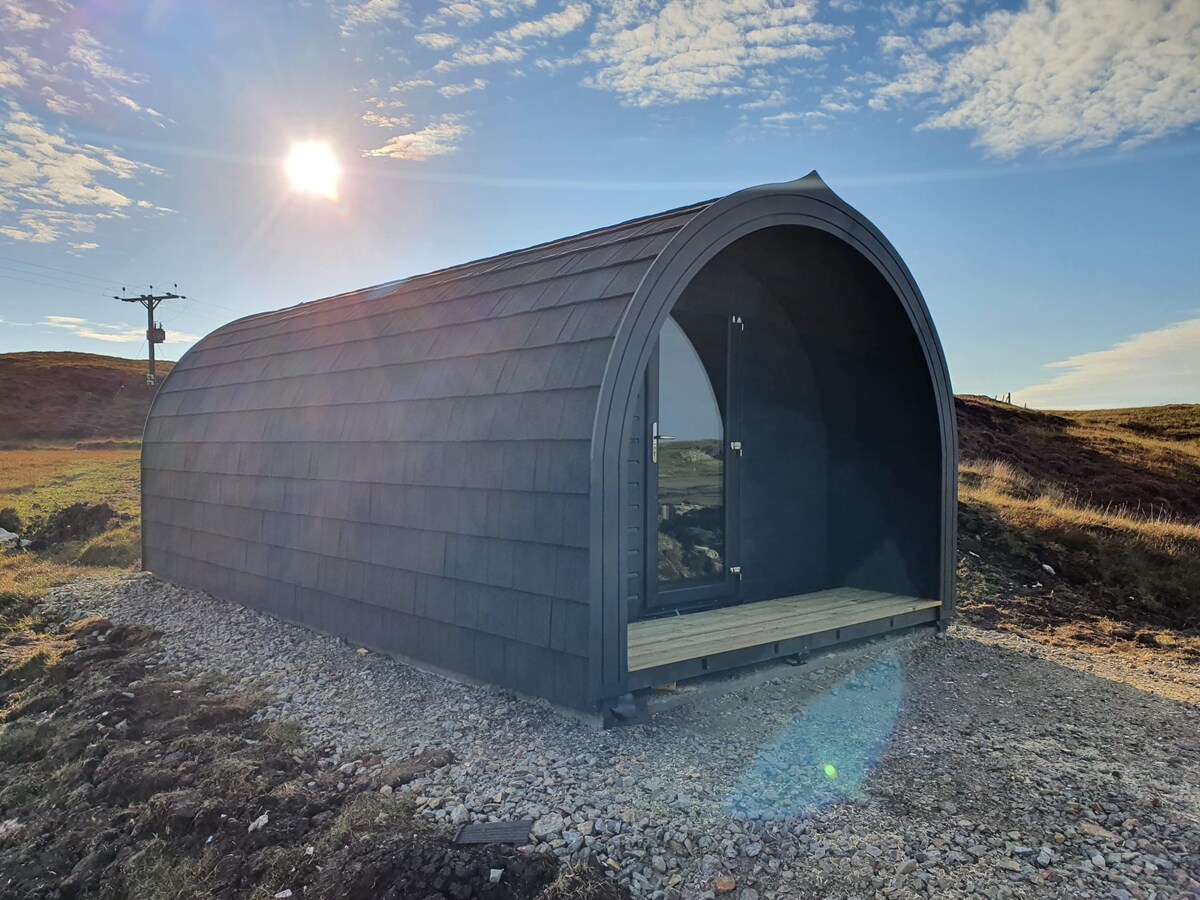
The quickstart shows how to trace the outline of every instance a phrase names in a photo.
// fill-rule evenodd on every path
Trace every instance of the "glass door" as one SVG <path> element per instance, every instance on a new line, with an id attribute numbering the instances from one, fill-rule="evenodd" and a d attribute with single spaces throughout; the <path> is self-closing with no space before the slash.
<path id="1" fill-rule="evenodd" d="M 736 570 L 731 570 L 736 549 L 729 503 L 735 497 L 736 461 L 730 438 L 734 332 L 726 316 L 678 312 L 669 317 L 661 332 L 656 360 L 649 373 L 650 470 L 649 487 L 653 501 L 647 530 L 657 547 L 650 557 L 656 563 L 646 604 L 654 611 L 716 605 L 736 599 Z"/>

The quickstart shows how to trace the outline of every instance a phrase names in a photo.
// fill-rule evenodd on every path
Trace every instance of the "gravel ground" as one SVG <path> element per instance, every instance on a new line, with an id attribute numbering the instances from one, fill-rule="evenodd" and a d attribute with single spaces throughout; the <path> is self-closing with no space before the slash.
<path id="1" fill-rule="evenodd" d="M 268 686 L 280 699 L 268 714 L 294 717 L 345 779 L 372 777 L 358 760 L 375 751 L 390 762 L 433 747 L 452 749 L 457 762 L 403 787 L 428 817 L 452 823 L 531 816 L 539 850 L 565 856 L 591 855 L 640 897 L 806 898 L 948 896 L 1025 897 L 1200 898 L 1200 709 L 1123 682 L 1117 665 L 1096 673 L 1094 663 L 1011 636 L 956 626 L 941 640 L 885 642 L 820 669 L 782 666 L 721 691 L 696 692 L 657 712 L 651 724 L 601 731 L 499 690 L 453 682 L 199 593 L 137 575 L 114 582 L 84 582 L 56 592 L 51 601 L 61 612 L 151 625 L 166 632 L 156 666 L 169 672 L 215 671 L 245 685 Z"/>

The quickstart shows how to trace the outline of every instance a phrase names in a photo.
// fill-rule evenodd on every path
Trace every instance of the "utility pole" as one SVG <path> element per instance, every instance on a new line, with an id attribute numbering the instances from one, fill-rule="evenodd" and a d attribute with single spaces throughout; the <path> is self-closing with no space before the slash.
<path id="1" fill-rule="evenodd" d="M 187 299 L 182 295 L 170 292 L 159 295 L 153 295 L 153 285 L 150 289 L 151 293 L 144 294 L 134 297 L 124 297 L 114 295 L 114 299 L 143 305 L 147 311 L 147 330 L 146 334 L 149 350 L 147 384 L 153 386 L 156 382 L 155 359 L 155 345 L 165 342 L 165 331 L 160 324 L 154 321 L 154 312 L 158 305 L 165 300 L 172 299 Z"/>

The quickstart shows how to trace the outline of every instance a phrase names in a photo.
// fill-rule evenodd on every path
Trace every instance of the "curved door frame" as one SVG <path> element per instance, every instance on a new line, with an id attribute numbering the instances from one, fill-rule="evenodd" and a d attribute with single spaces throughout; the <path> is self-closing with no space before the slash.
<path id="1" fill-rule="evenodd" d="M 635 394 L 641 385 L 658 328 L 692 278 L 715 255 L 745 234 L 780 225 L 807 226 L 832 234 L 856 249 L 877 268 L 906 312 L 925 358 L 937 409 L 941 443 L 941 562 L 940 619 L 953 617 L 958 453 L 952 388 L 940 341 L 916 282 L 896 250 L 866 218 L 842 200 L 814 173 L 791 183 L 765 185 L 730 195 L 702 210 L 670 240 L 640 282 L 619 325 L 599 395 L 593 432 L 591 461 L 590 590 L 589 643 L 591 696 L 597 701 L 621 695 L 628 689 L 627 648 L 628 611 L 622 590 L 627 550 L 620 527 L 627 500 L 622 475 L 627 473 L 630 411 Z"/>

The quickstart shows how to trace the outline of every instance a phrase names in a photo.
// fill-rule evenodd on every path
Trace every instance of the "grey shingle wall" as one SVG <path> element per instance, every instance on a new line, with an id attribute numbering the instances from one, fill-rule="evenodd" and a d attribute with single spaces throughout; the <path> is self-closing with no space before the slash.
<path id="1" fill-rule="evenodd" d="M 164 383 L 148 420 L 143 451 L 144 566 L 157 574 L 316 628 L 438 667 L 581 708 L 598 700 L 589 696 L 589 462 L 597 396 L 616 329 L 642 276 L 673 234 L 704 207 L 697 206 L 453 269 L 230 323 L 190 350 Z"/>

